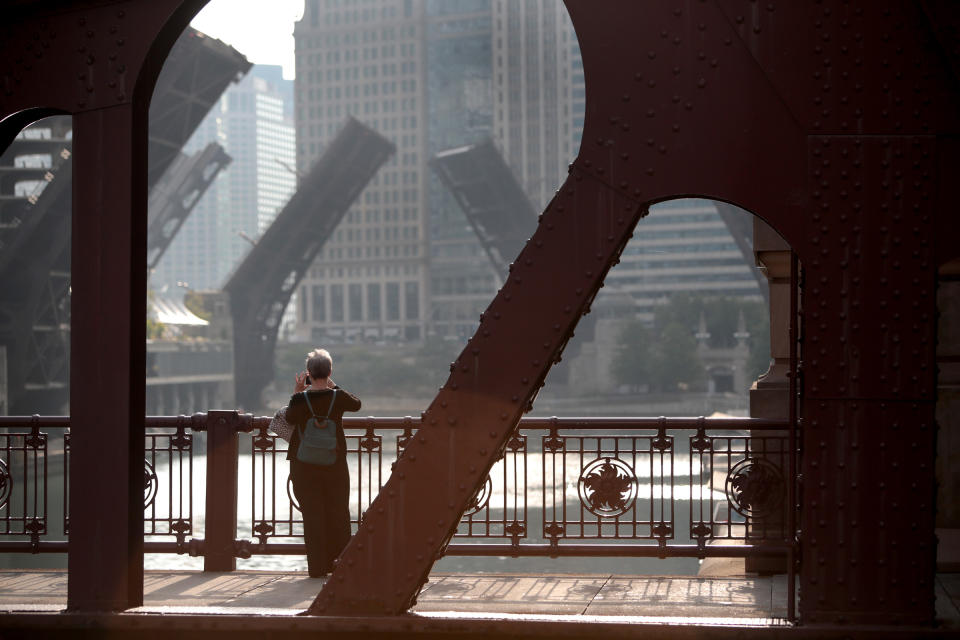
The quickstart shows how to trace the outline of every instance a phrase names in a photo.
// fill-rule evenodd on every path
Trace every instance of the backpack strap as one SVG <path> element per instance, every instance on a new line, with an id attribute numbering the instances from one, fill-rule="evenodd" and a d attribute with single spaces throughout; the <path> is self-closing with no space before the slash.
<path id="1" fill-rule="evenodd" d="M 331 413 L 336 400 L 337 389 L 333 389 L 333 394 L 329 404 L 328 410 L 324 418 L 325 419 L 329 418 L 330 413 Z"/>
<path id="2" fill-rule="evenodd" d="M 323 419 L 327 419 L 332 411 L 334 404 L 336 399 L 337 389 L 333 389 L 333 394 L 329 404 L 328 410 L 325 415 Z M 316 413 L 313 408 L 305 389 L 302 394 L 310 412 L 313 417 L 316 418 L 318 417 Z"/>

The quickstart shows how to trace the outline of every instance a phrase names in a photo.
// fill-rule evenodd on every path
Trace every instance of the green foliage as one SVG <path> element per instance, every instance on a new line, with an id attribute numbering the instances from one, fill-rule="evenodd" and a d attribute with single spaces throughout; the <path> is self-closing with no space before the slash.
<path id="1" fill-rule="evenodd" d="M 664 391 L 674 391 L 690 387 L 702 381 L 705 376 L 704 368 L 696 354 L 697 343 L 691 331 L 677 322 L 671 322 L 661 329 L 654 353 L 654 360 L 658 388 Z"/>
<path id="2" fill-rule="evenodd" d="M 201 319 L 209 321 L 212 317 L 212 311 L 207 308 L 204 297 L 198 292 L 190 290 L 184 295 L 184 306 L 195 315 Z"/>
<path id="3" fill-rule="evenodd" d="M 616 382 L 635 388 L 646 386 L 663 391 L 675 391 L 679 388 L 693 386 L 703 379 L 704 371 L 696 352 L 697 345 L 691 331 L 679 323 L 671 321 L 658 332 L 651 332 L 638 319 L 626 324 L 619 337 L 619 349 L 612 362 L 612 373 Z"/>
<path id="4" fill-rule="evenodd" d="M 651 357 L 652 348 L 650 333 L 640 320 L 633 320 L 624 327 L 618 337 L 618 350 L 615 355 L 612 364 L 612 375 L 619 384 L 627 385 L 633 388 L 649 385 L 653 382 L 654 366 Z"/>
<path id="5" fill-rule="evenodd" d="M 160 339 L 164 337 L 165 329 L 166 329 L 165 325 L 156 320 L 151 318 L 148 316 L 146 320 L 146 339 Z"/>
<path id="6" fill-rule="evenodd" d="M 464 346 L 458 342 L 451 342 L 436 338 L 430 338 L 421 344 L 377 345 L 364 344 L 331 346 L 330 349 L 334 360 L 333 377 L 340 385 L 361 396 L 397 397 L 432 395 L 449 376 L 449 365 L 459 354 Z M 285 391 L 292 387 L 295 375 L 303 370 L 306 355 L 315 345 L 303 344 L 278 344 L 276 352 L 275 383 L 278 389 Z"/>
<path id="7" fill-rule="evenodd" d="M 146 333 L 146 339 L 162 339 L 166 331 L 166 326 L 151 316 L 151 303 L 155 298 L 155 292 L 148 288 L 147 293 Z"/>
<path id="8" fill-rule="evenodd" d="M 736 346 L 739 317 L 743 313 L 750 351 L 748 364 L 750 377 L 755 378 L 766 371 L 769 361 L 769 318 L 766 306 L 762 301 L 745 301 L 727 297 L 708 297 L 677 293 L 666 303 L 655 310 L 653 327 L 647 327 L 639 321 L 632 321 L 625 326 L 619 337 L 620 349 L 614 357 L 611 372 L 617 382 L 635 388 L 644 386 L 665 391 L 673 391 L 698 385 L 705 379 L 705 371 L 697 355 L 697 342 L 695 336 L 702 315 L 710 335 L 708 345 L 715 348 L 728 348 Z"/>

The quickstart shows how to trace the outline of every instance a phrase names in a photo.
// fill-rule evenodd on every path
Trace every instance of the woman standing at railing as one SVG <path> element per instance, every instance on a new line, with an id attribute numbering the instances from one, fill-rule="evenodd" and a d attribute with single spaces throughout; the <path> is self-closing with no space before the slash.
<path id="1" fill-rule="evenodd" d="M 307 355 L 306 370 L 296 376 L 294 392 L 287 406 L 277 412 L 270 426 L 272 431 L 290 443 L 288 454 L 293 490 L 303 517 L 309 577 L 323 577 L 331 572 L 334 562 L 350 539 L 349 474 L 346 459 L 346 444 L 342 424 L 343 412 L 360 410 L 361 400 L 339 387 L 332 381 L 332 358 L 325 349 L 317 349 Z M 324 451 L 328 437 L 330 450 Z"/>

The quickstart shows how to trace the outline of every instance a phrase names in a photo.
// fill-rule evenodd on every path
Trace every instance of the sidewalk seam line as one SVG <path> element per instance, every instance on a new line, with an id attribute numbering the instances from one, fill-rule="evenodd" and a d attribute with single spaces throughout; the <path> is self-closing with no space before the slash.
<path id="1" fill-rule="evenodd" d="M 268 585 L 280 580 L 283 576 L 275 576 L 266 582 L 259 584 L 239 593 L 231 598 L 225 601 L 222 605 L 217 606 L 223 606 L 238 599 L 251 592 L 264 587 L 268 586 Z"/>
<path id="2" fill-rule="evenodd" d="M 590 605 L 595 601 L 596 597 L 609 582 L 612 579 L 613 575 L 608 575 L 605 579 L 603 583 L 594 595 L 590 599 L 590 600 L 585 607 L 581 612 L 580 615 L 585 615 Z"/>

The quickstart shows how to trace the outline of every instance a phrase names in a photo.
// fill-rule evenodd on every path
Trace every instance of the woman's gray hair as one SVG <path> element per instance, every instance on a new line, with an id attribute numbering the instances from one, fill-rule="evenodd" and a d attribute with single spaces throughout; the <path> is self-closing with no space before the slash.
<path id="1" fill-rule="evenodd" d="M 324 379 L 330 376 L 332 369 L 332 359 L 328 351 L 324 349 L 316 349 L 307 354 L 306 367 L 308 372 L 313 379 Z"/>

